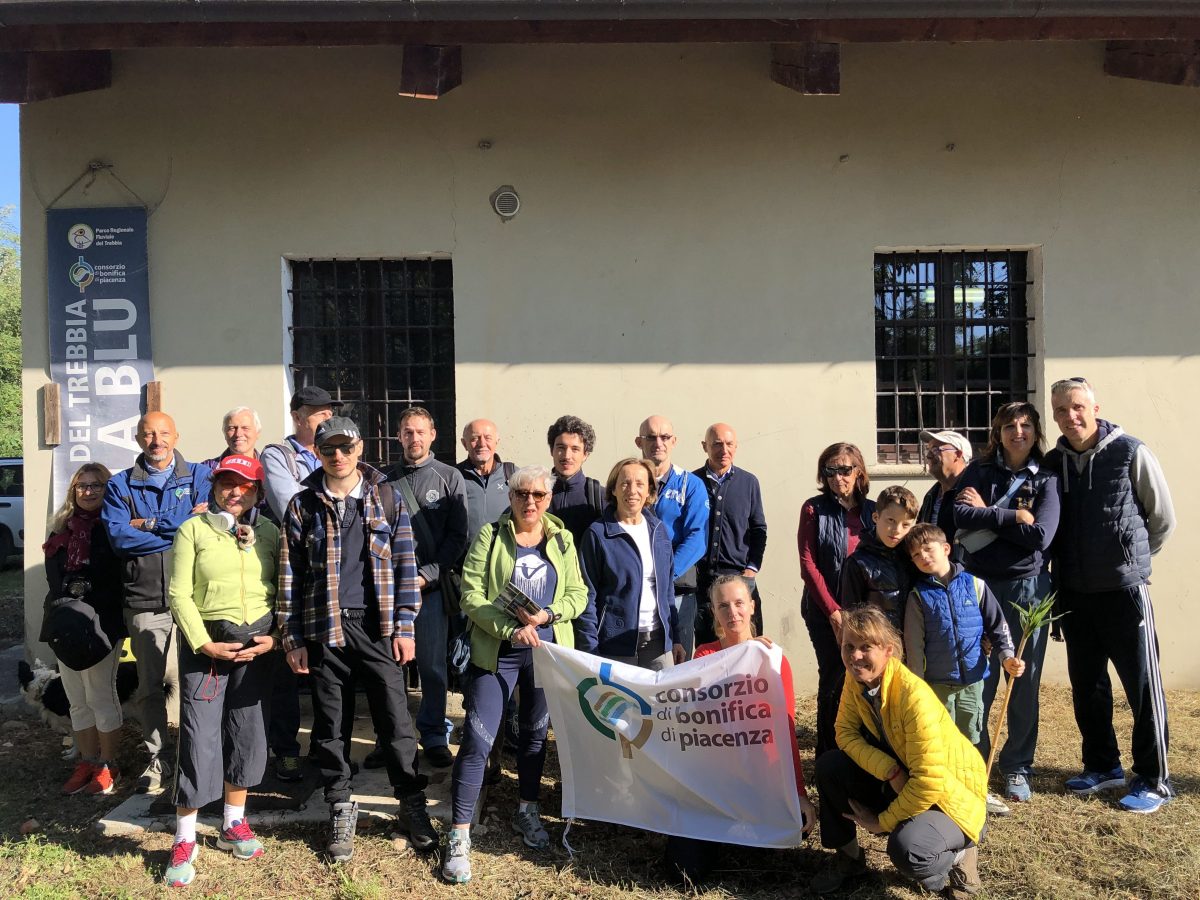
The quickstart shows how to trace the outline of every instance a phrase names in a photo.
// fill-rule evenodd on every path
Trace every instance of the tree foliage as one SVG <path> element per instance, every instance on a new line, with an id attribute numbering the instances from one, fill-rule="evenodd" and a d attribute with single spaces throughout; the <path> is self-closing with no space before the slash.
<path id="1" fill-rule="evenodd" d="M 0 456 L 22 456 L 22 438 L 21 379 L 22 369 L 21 350 L 20 237 L 13 224 L 14 208 L 10 206 L 0 208 Z"/>

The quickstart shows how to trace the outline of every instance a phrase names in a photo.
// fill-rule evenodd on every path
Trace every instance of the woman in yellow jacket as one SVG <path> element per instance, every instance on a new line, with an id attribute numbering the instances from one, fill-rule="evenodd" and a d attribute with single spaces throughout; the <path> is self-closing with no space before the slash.
<path id="1" fill-rule="evenodd" d="M 224 821 L 216 845 L 244 861 L 263 855 L 263 846 L 250 829 L 245 812 L 247 789 L 261 782 L 268 757 L 263 707 L 271 688 L 272 663 L 263 656 L 278 644 L 273 629 L 280 532 L 254 508 L 263 488 L 263 468 L 257 459 L 239 455 L 225 456 L 213 472 L 212 509 L 190 518 L 179 527 L 173 545 L 173 566 L 169 604 L 179 630 L 180 729 L 174 800 L 177 810 L 177 832 L 163 881 L 174 887 L 188 884 L 195 876 L 197 809 L 224 796 Z"/>
<path id="2" fill-rule="evenodd" d="M 838 748 L 821 755 L 816 765 L 823 847 L 837 850 L 835 859 L 811 881 L 816 893 L 835 892 L 847 879 L 866 872 L 866 863 L 856 837 L 856 826 L 876 834 L 888 834 L 887 852 L 899 871 L 934 893 L 949 887 L 971 894 L 978 890 L 977 845 L 984 829 L 986 814 L 986 768 L 976 748 L 962 735 L 930 687 L 901 663 L 902 639 L 885 615 L 873 606 L 843 611 L 841 653 L 849 677 L 844 684 L 835 730 Z"/>

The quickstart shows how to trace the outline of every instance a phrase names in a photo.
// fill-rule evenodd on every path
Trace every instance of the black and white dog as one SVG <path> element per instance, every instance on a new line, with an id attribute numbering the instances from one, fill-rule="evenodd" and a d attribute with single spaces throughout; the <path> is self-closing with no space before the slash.
<path id="1" fill-rule="evenodd" d="M 18 679 L 21 691 L 28 705 L 37 710 L 42 721 L 53 730 L 64 735 L 71 735 L 70 706 L 58 670 L 45 665 L 40 659 L 35 659 L 33 667 L 23 660 L 18 662 Z M 118 664 L 116 686 L 124 718 L 137 719 L 137 712 L 130 702 L 137 692 L 138 682 L 136 662 L 130 661 Z M 73 748 L 64 754 L 68 759 L 74 756 Z"/>

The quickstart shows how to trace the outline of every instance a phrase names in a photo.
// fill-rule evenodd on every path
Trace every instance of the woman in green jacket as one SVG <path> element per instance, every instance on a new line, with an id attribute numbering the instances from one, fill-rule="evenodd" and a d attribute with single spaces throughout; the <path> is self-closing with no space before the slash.
<path id="1" fill-rule="evenodd" d="M 544 693 L 535 686 L 532 649 L 544 641 L 574 647 L 573 620 L 586 609 L 587 595 L 571 535 L 560 520 L 548 513 L 555 477 L 542 466 L 518 468 L 509 479 L 510 509 L 494 525 L 484 526 L 469 549 L 464 563 L 462 609 L 470 620 L 471 654 L 465 703 L 466 719 L 463 741 L 453 767 L 453 823 L 442 873 L 447 882 L 464 883 L 470 879 L 470 824 L 483 781 L 486 762 L 510 697 L 520 688 L 517 762 L 520 804 L 511 825 L 529 847 L 542 850 L 550 843 L 538 812 L 539 787 L 544 765 L 549 715 Z M 496 602 L 501 594 L 531 601 L 536 614 L 517 607 L 510 614 Z"/>
<path id="2" fill-rule="evenodd" d="M 179 630 L 180 726 L 174 800 L 177 808 L 177 831 L 164 881 L 170 886 L 187 885 L 195 876 L 193 863 L 198 852 L 195 829 L 198 809 L 224 796 L 224 822 L 216 845 L 247 861 L 263 854 L 263 847 L 247 824 L 245 809 L 247 788 L 262 781 L 268 755 L 263 706 L 271 687 L 271 663 L 262 656 L 276 647 L 273 625 L 280 534 L 274 524 L 259 516 L 255 505 L 263 489 L 263 469 L 257 459 L 232 454 L 222 459 L 213 473 L 212 510 L 187 519 L 179 528 L 174 541 L 170 607 Z"/>

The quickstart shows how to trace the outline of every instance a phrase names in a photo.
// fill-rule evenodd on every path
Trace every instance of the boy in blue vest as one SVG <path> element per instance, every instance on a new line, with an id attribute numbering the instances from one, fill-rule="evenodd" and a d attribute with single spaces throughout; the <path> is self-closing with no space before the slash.
<path id="1" fill-rule="evenodd" d="M 983 694 L 990 653 L 985 641 L 999 651 L 1002 667 L 1014 678 L 1022 676 L 1026 664 L 1014 657 L 1013 645 L 1007 623 L 993 594 L 982 581 L 967 573 L 960 564 L 950 561 L 951 548 L 942 529 L 929 523 L 917 524 L 905 537 L 905 547 L 920 574 L 907 599 L 903 630 L 906 665 L 925 680 L 946 706 L 959 730 L 977 747 L 985 724 Z"/>

